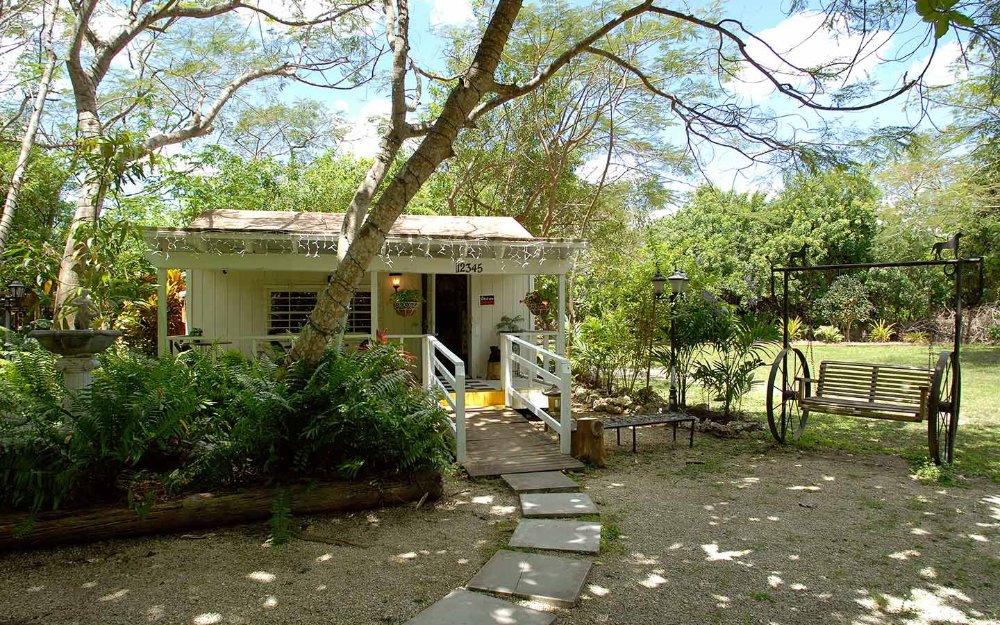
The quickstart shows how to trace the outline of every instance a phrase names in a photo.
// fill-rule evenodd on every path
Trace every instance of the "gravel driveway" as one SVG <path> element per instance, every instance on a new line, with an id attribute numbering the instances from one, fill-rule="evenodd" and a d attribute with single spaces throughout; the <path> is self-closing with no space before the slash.
<path id="1" fill-rule="evenodd" d="M 610 536 L 579 607 L 559 613 L 560 624 L 763 623 L 843 624 L 1000 623 L 1000 486 L 983 480 L 952 488 L 916 481 L 900 458 L 778 449 L 758 439 L 718 440 L 699 435 L 694 450 L 663 443 L 663 430 L 642 429 L 639 436 L 640 453 L 633 455 L 627 446 L 612 451 L 610 468 L 583 474 L 581 483 L 599 505 Z M 516 500 L 497 480 L 469 481 L 450 477 L 442 502 L 416 510 L 412 506 L 310 521 L 301 538 L 279 548 L 262 548 L 267 532 L 259 525 L 195 535 L 129 540 L 0 556 L 0 624 L 135 624 L 139 623 L 248 624 L 399 624 L 452 589 L 465 584 L 513 529 Z"/>

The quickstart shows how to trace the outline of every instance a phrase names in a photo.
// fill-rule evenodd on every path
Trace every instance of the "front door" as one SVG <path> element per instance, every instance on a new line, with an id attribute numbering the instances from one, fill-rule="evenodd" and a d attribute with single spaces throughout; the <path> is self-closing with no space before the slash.
<path id="1" fill-rule="evenodd" d="M 435 279 L 435 299 L 434 334 L 444 345 L 468 364 L 469 342 L 468 275 L 436 274 Z M 453 373 L 453 367 L 449 366 Z"/>

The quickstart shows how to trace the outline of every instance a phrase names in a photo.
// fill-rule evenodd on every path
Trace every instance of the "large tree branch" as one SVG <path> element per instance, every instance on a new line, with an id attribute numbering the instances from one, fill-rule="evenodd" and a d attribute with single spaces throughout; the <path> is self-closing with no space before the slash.
<path id="1" fill-rule="evenodd" d="M 267 77 L 280 76 L 294 76 L 294 69 L 288 64 L 283 64 L 278 67 L 254 71 L 243 75 L 228 84 L 204 113 L 196 113 L 192 118 L 191 122 L 184 127 L 175 131 L 154 135 L 146 139 L 143 146 L 147 152 L 152 152 L 167 145 L 179 143 L 211 132 L 213 123 L 221 110 L 239 89 L 256 80 Z"/>
<path id="2" fill-rule="evenodd" d="M 295 27 L 308 27 L 333 22 L 361 8 L 370 6 L 371 2 L 357 2 L 340 9 L 331 10 L 314 19 L 302 20 L 289 20 L 281 18 L 256 5 L 237 0 L 232 0 L 206 5 L 183 3 L 178 0 L 167 0 L 161 7 L 134 20 L 110 40 L 100 49 L 95 49 L 95 57 L 91 65 L 90 74 L 95 83 L 99 82 L 107 72 L 115 56 L 128 46 L 138 35 L 147 30 L 161 30 L 174 21 L 185 18 L 194 19 L 207 19 L 240 9 L 250 10 L 283 25 Z M 85 28 L 89 30 L 89 17 Z"/>
<path id="3" fill-rule="evenodd" d="M 504 103 L 533 91 L 547 82 L 562 68 L 587 48 L 622 24 L 652 9 L 652 0 L 646 1 L 627 10 L 614 19 L 609 21 L 575 44 L 565 51 L 527 82 L 522 85 L 493 83 L 491 90 L 498 95 L 480 104 L 469 114 L 468 123 L 473 124 L 483 115 L 496 108 Z"/>

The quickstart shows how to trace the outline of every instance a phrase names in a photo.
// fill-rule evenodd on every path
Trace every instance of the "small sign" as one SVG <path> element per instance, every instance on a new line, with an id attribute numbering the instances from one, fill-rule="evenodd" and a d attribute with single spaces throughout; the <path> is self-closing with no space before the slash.
<path id="1" fill-rule="evenodd" d="M 458 274 L 480 274 L 484 272 L 483 262 L 476 263 L 472 263 L 461 261 L 455 261 L 455 268 L 454 272 Z"/>
<path id="2" fill-rule="evenodd" d="M 495 305 L 495 295 L 480 295 L 480 306 L 491 306 Z"/>

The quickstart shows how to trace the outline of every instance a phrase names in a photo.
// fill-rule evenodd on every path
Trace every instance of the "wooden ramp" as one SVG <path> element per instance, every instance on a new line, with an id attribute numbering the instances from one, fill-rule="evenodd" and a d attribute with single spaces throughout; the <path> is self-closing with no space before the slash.
<path id="1" fill-rule="evenodd" d="M 583 468 L 583 464 L 569 455 L 560 453 L 558 438 L 545 434 L 516 411 L 502 408 L 467 409 L 466 419 L 467 461 L 464 466 L 469 475 L 474 477 L 556 470 L 578 470 Z"/>

